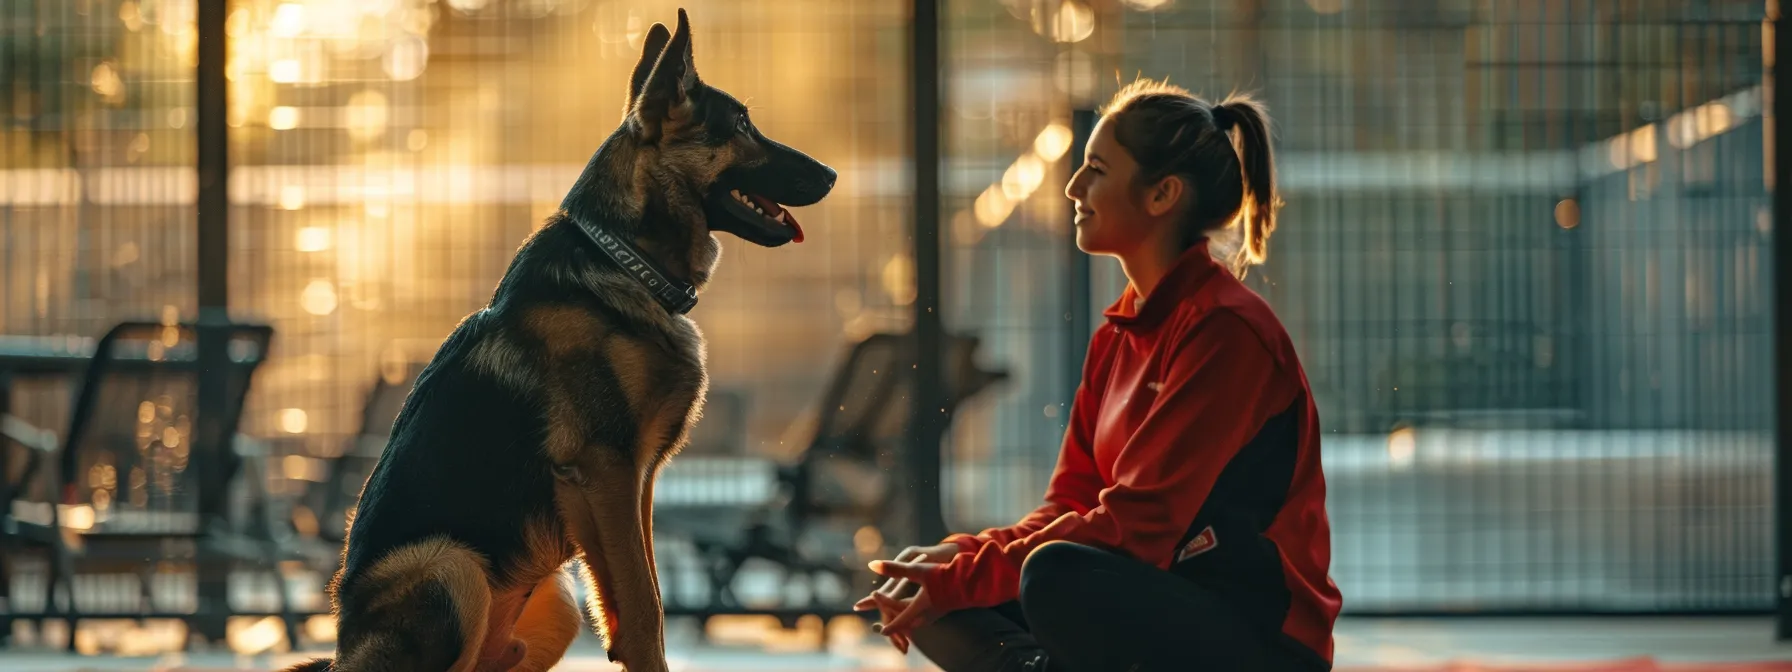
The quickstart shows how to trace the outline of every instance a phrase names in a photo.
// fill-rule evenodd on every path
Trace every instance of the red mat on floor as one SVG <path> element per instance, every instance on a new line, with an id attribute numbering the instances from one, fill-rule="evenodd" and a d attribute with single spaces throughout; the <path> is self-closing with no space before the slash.
<path id="1" fill-rule="evenodd" d="M 1792 672 L 1792 662 L 1722 663 L 1663 663 L 1647 660 L 1628 660 L 1591 663 L 1484 664 L 1480 663 L 1458 663 L 1422 666 L 1347 667 L 1337 668 L 1333 672 Z M 240 669 L 174 667 L 170 668 L 158 668 L 159 672 L 244 672 Z M 857 672 L 912 672 L 906 668 L 863 668 Z M 687 668 L 686 672 L 712 672 L 706 668 Z M 713 672 L 735 672 L 737 671 L 718 667 Z M 613 668 L 580 668 L 576 670 Z M 763 668 L 749 667 L 750 671 Z"/>
<path id="2" fill-rule="evenodd" d="M 1495 665 L 1476 663 L 1458 663 L 1442 665 L 1365 667 L 1359 666 L 1335 668 L 1333 672 L 1792 672 L 1792 662 L 1736 663 L 1659 663 L 1648 661 L 1630 661 L 1616 662 L 1608 661 L 1596 663 L 1546 663 Z M 913 672 L 908 668 L 864 668 L 853 672 Z M 728 670 L 690 669 L 685 672 L 732 672 Z"/>
<path id="3" fill-rule="evenodd" d="M 1334 672 L 1792 672 L 1792 661 L 1707 663 L 1671 663 L 1640 658 L 1615 661 L 1568 663 L 1529 663 L 1497 664 L 1461 662 L 1438 665 L 1379 667 L 1339 667 Z"/>
<path id="4" fill-rule="evenodd" d="M 1644 658 L 1610 661 L 1550 663 L 1520 663 L 1498 664 L 1467 662 L 1406 666 L 1353 666 L 1336 668 L 1333 672 L 1792 672 L 1792 661 L 1707 663 L 1666 663 Z M 685 668 L 685 672 L 732 672 L 767 669 L 761 666 L 746 666 L 738 668 L 720 667 L 716 668 L 700 667 Z M 204 667 L 158 668 L 160 672 L 242 672 L 242 670 Z M 561 666 L 576 672 L 620 669 L 604 663 L 586 665 L 574 664 Z M 868 667 L 855 672 L 912 672 L 906 668 L 890 668 Z M 803 670 L 820 669 L 841 670 L 835 667 L 799 667 Z"/>

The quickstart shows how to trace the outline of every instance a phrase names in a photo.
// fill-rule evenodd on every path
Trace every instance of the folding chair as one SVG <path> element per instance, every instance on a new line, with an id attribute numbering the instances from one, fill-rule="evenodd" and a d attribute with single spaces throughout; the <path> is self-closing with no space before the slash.
<path id="1" fill-rule="evenodd" d="M 251 512 L 266 517 L 264 447 L 235 433 L 254 374 L 267 355 L 274 330 L 264 325 L 224 324 L 228 355 L 223 409 L 212 426 L 216 436 L 200 436 L 197 399 L 200 373 L 197 325 L 128 322 L 115 326 L 100 341 L 80 385 L 53 481 L 61 496 L 41 530 L 21 525 L 21 537 L 69 540 L 61 549 L 45 593 L 52 598 L 59 585 L 68 600 L 61 616 L 69 622 L 71 650 L 75 625 L 83 618 L 180 618 L 211 638 L 221 636 L 224 618 L 235 614 L 228 603 L 227 582 L 202 570 L 196 612 L 157 612 L 149 589 L 158 564 L 144 559 L 184 558 L 199 564 L 248 565 L 273 575 L 288 636 L 296 643 L 298 630 L 279 568 L 281 552 L 265 525 L 231 510 L 230 490 L 246 461 L 252 468 L 243 482 Z M 138 610 L 102 614 L 78 608 L 73 587 L 75 569 L 136 573 L 141 583 Z M 194 446 L 217 446 L 216 454 L 194 454 Z M 45 610 L 56 611 L 51 599 Z"/>
<path id="2" fill-rule="evenodd" d="M 817 425 L 811 441 L 797 461 L 778 470 L 780 497 L 752 514 L 743 534 L 731 536 L 700 536 L 693 541 L 704 559 L 716 607 L 727 611 L 741 606 L 731 587 L 743 564 L 754 558 L 768 560 L 794 575 L 832 574 L 851 586 L 851 577 L 861 569 L 837 556 L 818 560 L 802 550 L 804 538 L 826 523 L 845 530 L 881 526 L 899 491 L 887 476 L 899 472 L 913 382 L 914 359 L 908 334 L 878 332 L 854 345 L 836 370 L 836 374 L 822 400 Z M 979 337 L 949 334 L 946 338 L 945 380 L 948 390 L 945 412 L 951 414 L 961 403 L 1009 376 L 1005 371 L 981 369 L 976 362 Z M 772 522 L 781 513 L 781 525 Z"/>

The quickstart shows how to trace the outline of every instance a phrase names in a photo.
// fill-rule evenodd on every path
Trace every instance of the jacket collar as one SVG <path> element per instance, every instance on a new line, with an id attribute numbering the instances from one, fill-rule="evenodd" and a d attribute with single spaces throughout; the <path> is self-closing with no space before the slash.
<path id="1" fill-rule="evenodd" d="M 1103 312 L 1109 322 L 1121 327 L 1131 329 L 1148 328 L 1160 323 L 1179 305 L 1199 292 L 1208 281 L 1224 270 L 1211 255 L 1208 242 L 1204 240 L 1185 250 L 1149 295 L 1141 297 L 1134 286 L 1129 283 L 1119 298 Z"/>

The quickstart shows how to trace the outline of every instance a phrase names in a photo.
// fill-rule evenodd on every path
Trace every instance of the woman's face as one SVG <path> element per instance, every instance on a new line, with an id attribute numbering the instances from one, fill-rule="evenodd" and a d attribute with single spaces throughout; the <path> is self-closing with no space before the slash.
<path id="1" fill-rule="evenodd" d="M 1075 204 L 1076 239 L 1078 247 L 1086 253 L 1125 256 L 1175 227 L 1170 213 L 1181 190 L 1181 180 L 1173 176 L 1164 178 L 1154 185 L 1136 185 L 1139 166 L 1128 150 L 1116 140 L 1111 117 L 1104 117 L 1097 123 L 1085 148 L 1085 162 L 1075 173 L 1066 188 L 1066 194 Z"/>

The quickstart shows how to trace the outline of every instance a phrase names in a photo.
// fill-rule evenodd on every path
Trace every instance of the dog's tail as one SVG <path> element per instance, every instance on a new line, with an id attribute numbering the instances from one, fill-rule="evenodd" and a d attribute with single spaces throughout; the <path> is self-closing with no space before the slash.
<path id="1" fill-rule="evenodd" d="M 282 672 L 331 672 L 333 664 L 333 659 L 327 658 L 319 658 L 296 664 L 281 671 Z"/>

